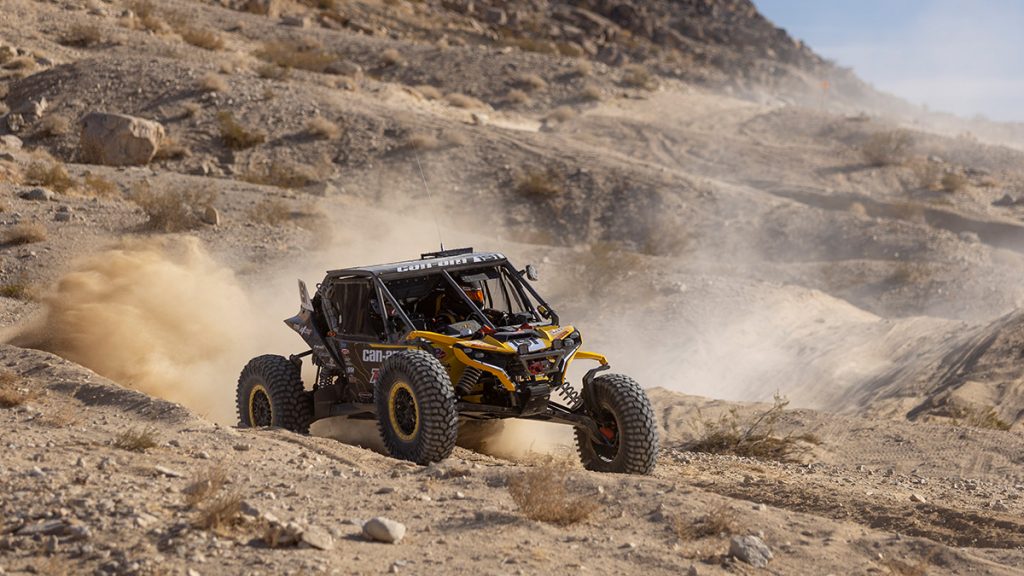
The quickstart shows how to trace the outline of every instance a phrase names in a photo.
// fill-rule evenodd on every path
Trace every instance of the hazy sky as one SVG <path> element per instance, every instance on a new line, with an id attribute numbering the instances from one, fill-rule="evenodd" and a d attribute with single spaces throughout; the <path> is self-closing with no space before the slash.
<path id="1" fill-rule="evenodd" d="M 842 65 L 852 67 L 860 77 L 878 88 L 931 108 L 969 116 L 981 114 L 993 119 L 1024 121 L 1024 0 L 753 0 L 761 12 L 778 26 L 808 43 L 817 53 Z"/>

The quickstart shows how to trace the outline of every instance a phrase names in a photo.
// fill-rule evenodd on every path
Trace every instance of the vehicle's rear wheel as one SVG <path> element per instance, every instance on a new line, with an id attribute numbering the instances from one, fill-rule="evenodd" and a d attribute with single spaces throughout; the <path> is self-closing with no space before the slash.
<path id="1" fill-rule="evenodd" d="M 590 414 L 597 422 L 602 437 L 601 441 L 593 440 L 588 433 L 580 428 L 576 428 L 576 441 L 581 460 L 586 469 L 603 472 L 637 474 L 648 474 L 653 470 L 658 450 L 658 436 L 653 412 L 648 398 L 638 383 L 626 376 L 613 374 L 596 377 L 590 384 L 592 396 L 597 413 Z"/>
<path id="2" fill-rule="evenodd" d="M 312 400 L 310 394 L 304 390 L 299 366 L 284 357 L 275 355 L 264 355 L 252 359 L 242 371 L 238 381 L 236 401 L 240 427 L 260 427 L 277 426 L 294 432 L 307 434 L 312 418 Z"/>
<path id="3" fill-rule="evenodd" d="M 396 353 L 383 363 L 375 393 L 379 430 L 390 456 L 423 464 L 439 461 L 449 456 L 454 448 L 458 430 L 457 410 L 453 387 L 443 367 L 434 356 L 418 349 Z"/>

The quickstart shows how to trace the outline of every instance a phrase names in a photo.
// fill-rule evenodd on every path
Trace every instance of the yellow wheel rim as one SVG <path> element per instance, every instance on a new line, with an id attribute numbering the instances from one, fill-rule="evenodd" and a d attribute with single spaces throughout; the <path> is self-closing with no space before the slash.
<path id="1" fill-rule="evenodd" d="M 418 433 L 419 425 L 419 417 L 418 404 L 414 393 L 409 384 L 403 381 L 397 381 L 391 388 L 388 402 L 389 416 L 392 428 L 400 439 L 407 442 L 415 439 Z"/>
<path id="2" fill-rule="evenodd" d="M 267 400 L 270 411 L 270 422 L 272 425 L 273 419 L 273 409 L 269 394 L 265 387 L 261 384 L 255 384 L 250 392 L 248 403 L 249 425 L 253 427 L 256 427 L 255 401 L 258 394 L 262 393 Z"/>

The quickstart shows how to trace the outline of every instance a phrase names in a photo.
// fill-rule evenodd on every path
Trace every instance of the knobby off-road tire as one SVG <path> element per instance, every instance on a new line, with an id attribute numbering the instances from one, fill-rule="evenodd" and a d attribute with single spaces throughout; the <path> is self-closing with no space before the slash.
<path id="1" fill-rule="evenodd" d="M 589 384 L 598 413 L 591 415 L 596 419 L 604 434 L 611 432 L 611 446 L 596 443 L 580 428 L 576 428 L 576 441 L 582 464 L 589 470 L 612 473 L 647 474 L 653 470 L 658 450 L 658 436 L 652 408 L 646 394 L 636 381 L 624 375 L 608 374 L 596 378 Z"/>
<path id="2" fill-rule="evenodd" d="M 422 464 L 436 462 L 447 458 L 454 448 L 458 431 L 458 416 L 453 386 L 448 375 L 438 360 L 429 353 L 419 350 L 411 350 L 397 353 L 389 357 L 383 364 L 375 392 L 378 426 L 385 446 L 392 457 Z"/>
<path id="3" fill-rule="evenodd" d="M 279 427 L 298 433 L 307 434 L 312 420 L 312 396 L 304 390 L 299 367 L 288 359 L 277 355 L 264 355 L 252 359 L 241 372 L 237 388 L 237 408 L 240 427 L 261 427 L 272 426 Z"/>

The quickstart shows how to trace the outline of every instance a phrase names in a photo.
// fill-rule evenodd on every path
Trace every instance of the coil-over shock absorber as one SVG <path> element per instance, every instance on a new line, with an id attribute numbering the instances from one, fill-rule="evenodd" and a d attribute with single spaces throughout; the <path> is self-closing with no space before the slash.
<path id="1" fill-rule="evenodd" d="M 455 388 L 458 396 L 464 396 L 470 394 L 477 383 L 482 373 L 480 369 L 467 366 L 459 380 L 459 381 Z"/>

